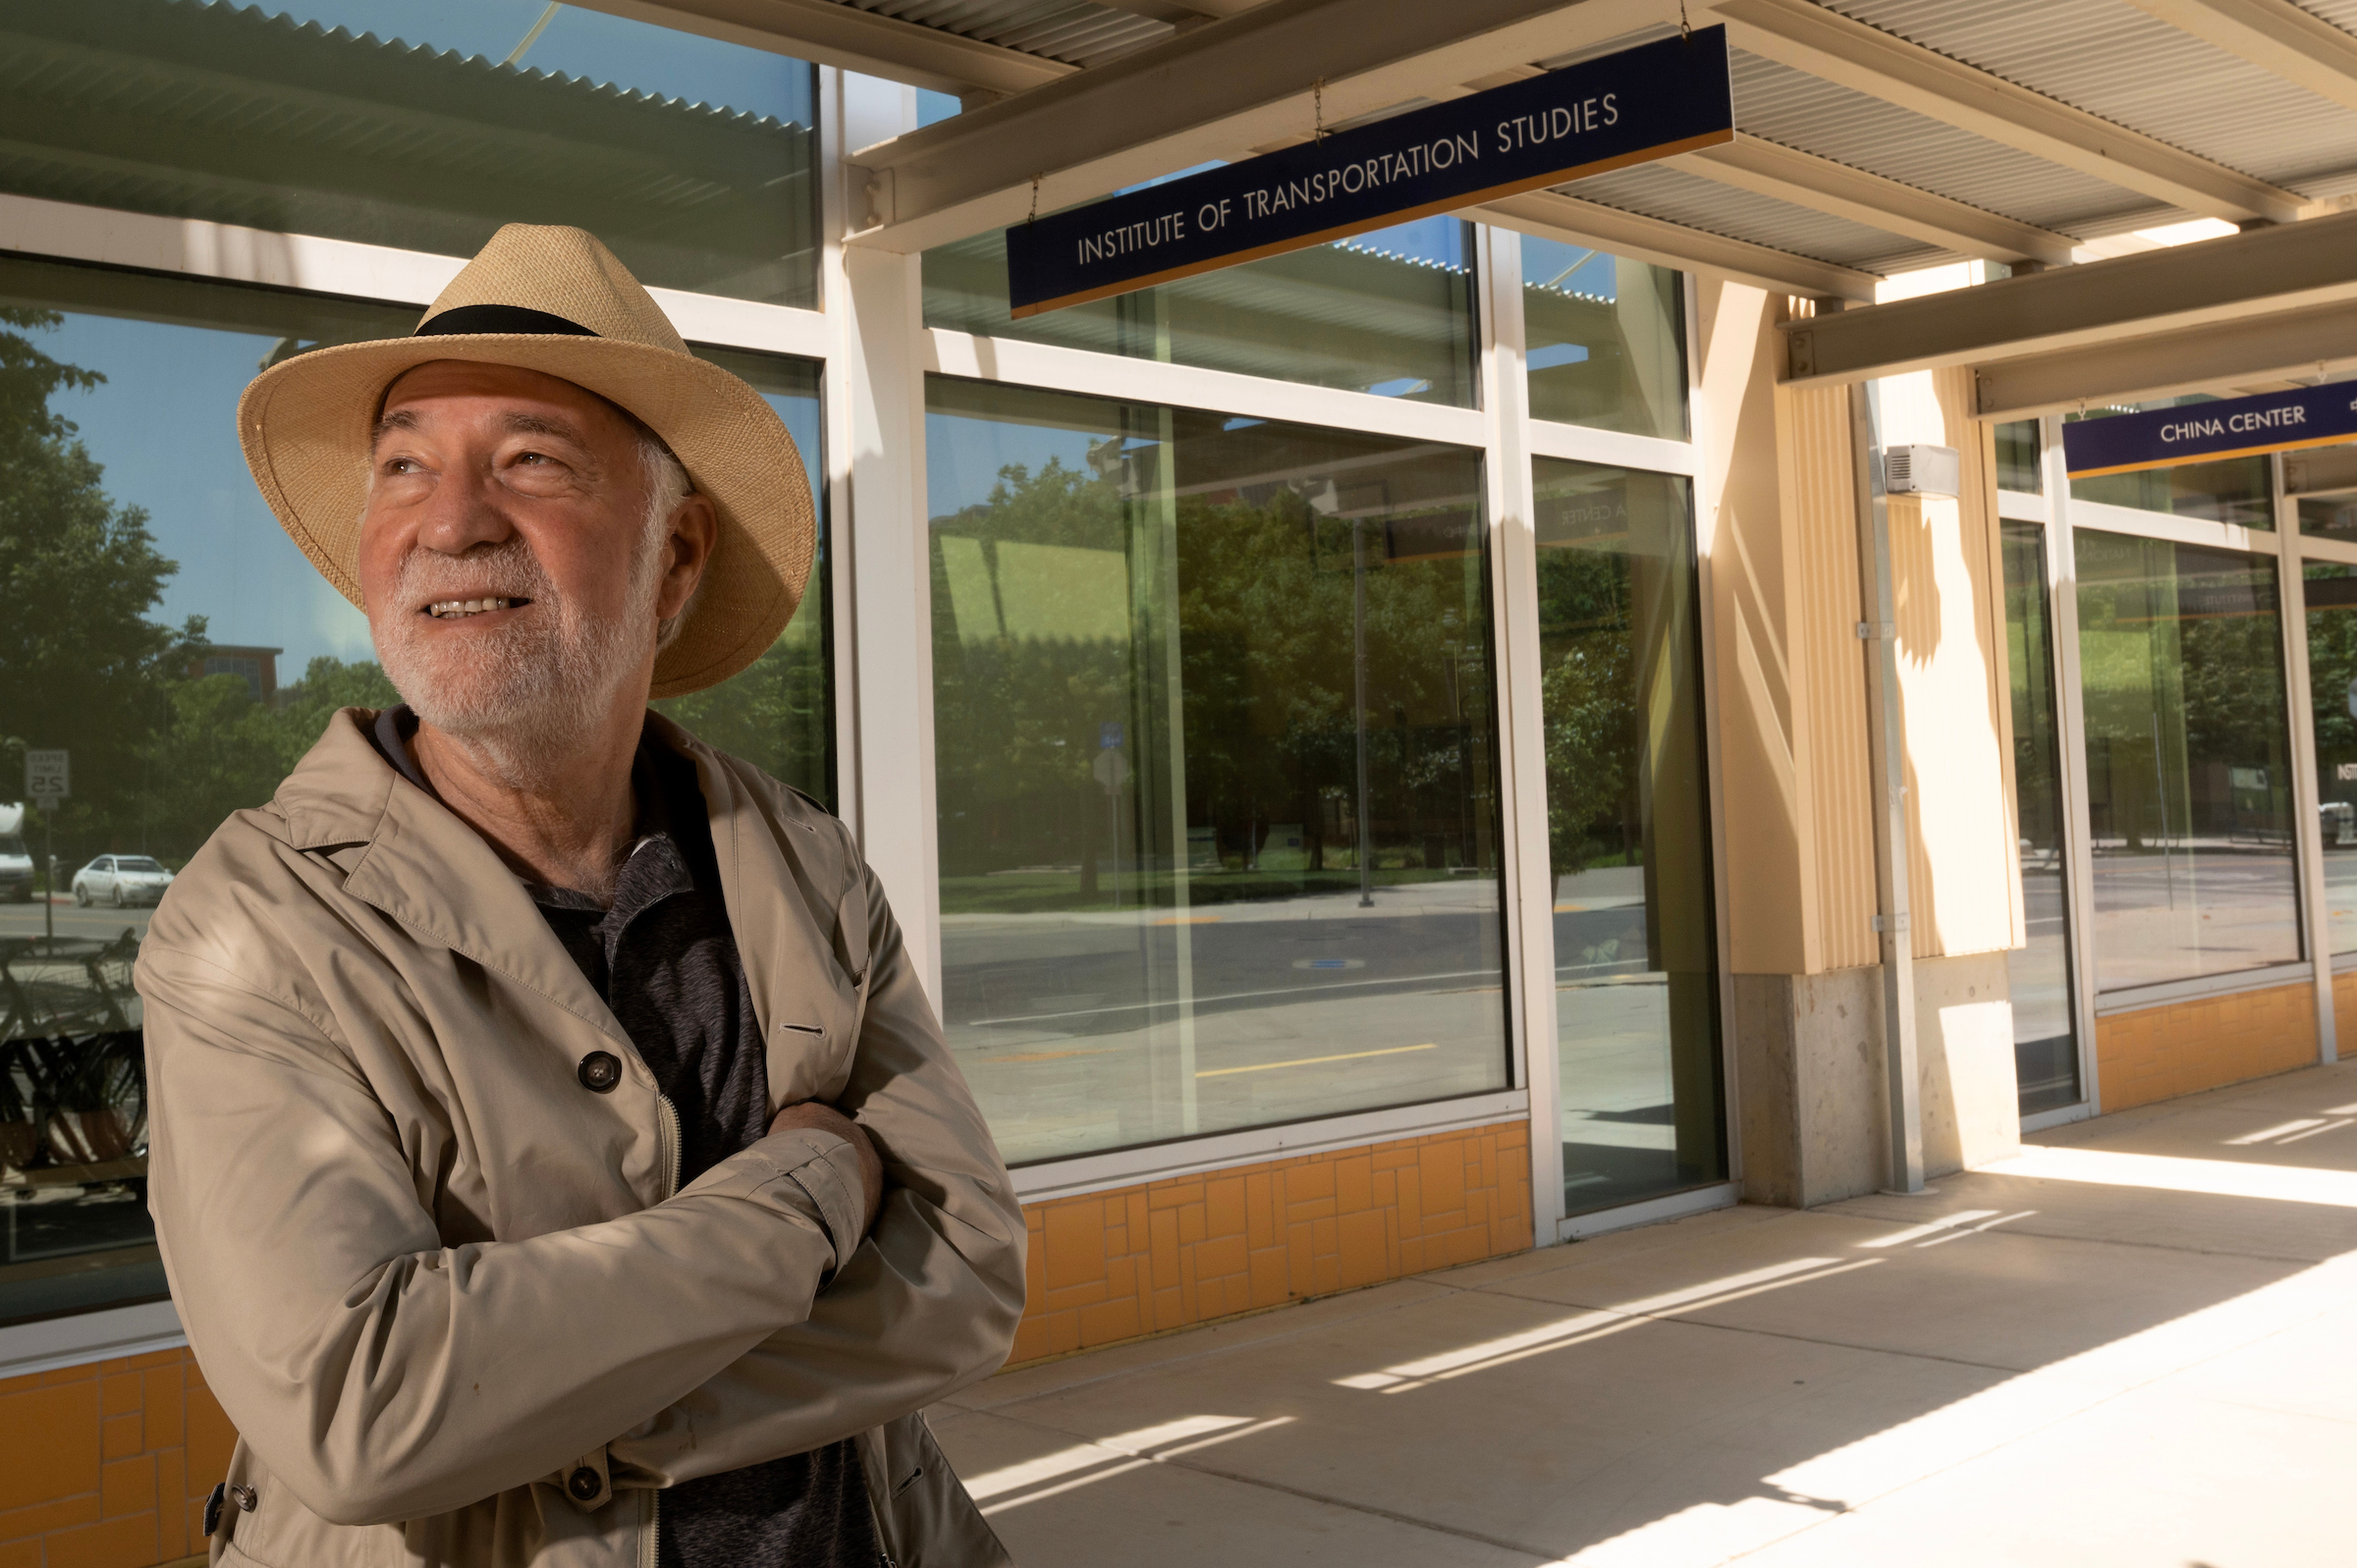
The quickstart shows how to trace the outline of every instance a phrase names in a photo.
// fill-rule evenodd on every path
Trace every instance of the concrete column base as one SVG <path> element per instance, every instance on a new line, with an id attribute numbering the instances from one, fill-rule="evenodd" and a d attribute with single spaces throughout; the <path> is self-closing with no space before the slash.
<path id="1" fill-rule="evenodd" d="M 1889 1137 L 1879 964 L 1809 975 L 1736 974 L 1732 1027 L 1745 1199 L 1760 1203 L 1804 1208 L 1879 1190 L 1887 1185 Z M 1919 1090 L 1926 1171 L 1935 1176 L 2001 1159 L 2019 1150 L 2019 1130 L 2006 956 L 2003 952 L 1915 960 Z"/>

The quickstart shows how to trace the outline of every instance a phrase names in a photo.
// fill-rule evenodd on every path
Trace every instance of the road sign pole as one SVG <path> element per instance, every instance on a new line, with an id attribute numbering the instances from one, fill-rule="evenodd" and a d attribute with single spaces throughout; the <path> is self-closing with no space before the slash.
<path id="1" fill-rule="evenodd" d="M 54 847 L 54 824 L 56 811 L 71 795 L 70 752 L 64 749 L 26 750 L 26 796 L 42 812 L 44 823 L 45 869 L 44 929 L 46 949 L 54 955 L 54 905 L 57 865 Z"/>

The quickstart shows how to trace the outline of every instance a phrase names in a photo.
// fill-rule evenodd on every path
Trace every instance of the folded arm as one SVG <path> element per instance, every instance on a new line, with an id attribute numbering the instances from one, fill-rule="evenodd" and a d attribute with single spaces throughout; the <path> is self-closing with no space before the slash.
<path id="1" fill-rule="evenodd" d="M 433 1515 L 550 1474 L 603 1434 L 639 1425 L 808 1313 L 824 1279 L 857 1241 L 864 1207 L 854 1151 L 837 1136 L 804 1128 L 774 1135 L 722 1162 L 671 1200 L 628 1217 L 523 1240 L 444 1247 L 392 1116 L 319 1020 L 194 956 L 149 946 L 140 963 L 151 1102 L 150 1201 L 176 1303 L 210 1384 L 246 1438 L 311 1511 L 337 1523 L 361 1524 Z"/>
<path id="2" fill-rule="evenodd" d="M 905 1415 L 996 1371 L 1008 1353 L 1023 1304 L 1025 1221 L 979 1108 L 951 1054 L 872 870 L 863 881 L 869 961 L 866 1006 L 850 1080 L 840 1104 L 872 1138 L 885 1165 L 886 1196 L 869 1238 L 831 1279 L 802 1318 L 769 1335 L 647 1424 L 607 1444 L 615 1486 L 663 1486 L 815 1448 Z"/>

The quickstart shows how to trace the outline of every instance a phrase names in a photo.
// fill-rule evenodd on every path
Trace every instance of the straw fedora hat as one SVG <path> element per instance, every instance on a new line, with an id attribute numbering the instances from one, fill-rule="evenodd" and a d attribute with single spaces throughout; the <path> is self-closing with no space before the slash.
<path id="1" fill-rule="evenodd" d="M 694 355 L 645 290 L 598 240 L 580 229 L 514 224 L 503 227 L 436 298 L 411 337 L 322 348 L 272 365 L 246 388 L 238 411 L 239 435 L 251 473 L 286 531 L 333 586 L 363 609 L 356 558 L 374 427 L 387 387 L 403 372 L 431 360 L 460 359 L 521 366 L 570 381 L 627 409 L 665 441 L 718 514 L 720 537 L 687 619 L 655 665 L 652 697 L 677 696 L 714 684 L 747 667 L 774 643 L 798 605 L 813 560 L 816 520 L 800 456 L 779 416 L 750 384 Z"/>

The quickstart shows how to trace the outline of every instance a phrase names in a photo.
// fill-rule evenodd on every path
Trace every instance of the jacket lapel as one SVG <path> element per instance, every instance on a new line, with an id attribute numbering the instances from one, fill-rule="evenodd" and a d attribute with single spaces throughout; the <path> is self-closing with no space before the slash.
<path id="1" fill-rule="evenodd" d="M 851 977 L 831 957 L 842 892 L 819 869 L 827 864 L 818 826 L 776 820 L 719 754 L 659 715 L 649 720 L 659 740 L 695 761 L 707 810 L 726 905 L 764 1043 L 771 1108 L 807 1098 L 831 1099 L 840 1092 L 851 1053 L 857 1002 Z"/>
<path id="2" fill-rule="evenodd" d="M 276 795 L 298 849 L 364 843 L 367 847 L 348 876 L 344 890 L 419 935 L 521 985 L 628 1047 L 627 1034 L 551 930 L 520 880 L 471 828 L 398 773 L 378 752 L 362 728 L 374 718 L 363 709 L 341 711 Z"/>

